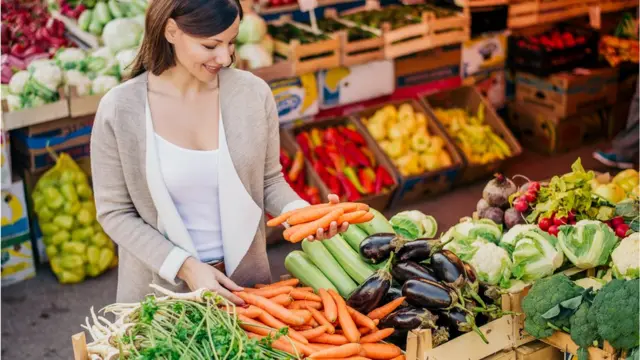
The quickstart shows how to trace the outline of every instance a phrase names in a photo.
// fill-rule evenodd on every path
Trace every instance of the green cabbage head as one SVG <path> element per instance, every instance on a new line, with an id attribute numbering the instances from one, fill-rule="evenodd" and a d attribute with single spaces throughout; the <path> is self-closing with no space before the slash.
<path id="1" fill-rule="evenodd" d="M 512 270 L 514 278 L 528 282 L 534 281 L 549 276 L 553 274 L 555 270 L 562 266 L 564 259 L 563 253 L 559 247 L 557 239 L 553 236 L 537 228 L 529 228 L 515 236 L 513 242 L 512 258 L 514 265 Z"/>
<path id="2" fill-rule="evenodd" d="M 617 243 L 618 239 L 612 229 L 606 224 L 596 220 L 581 220 L 573 226 L 567 225 L 560 227 L 560 231 L 558 235 L 558 241 L 562 250 L 569 260 L 578 268 L 586 269 L 607 264 L 614 247 Z"/>
<path id="3" fill-rule="evenodd" d="M 451 228 L 442 236 L 441 241 L 446 242 L 453 238 L 454 241 L 460 240 L 466 238 L 482 238 L 486 240 L 498 244 L 502 235 L 502 226 L 488 219 L 473 220 L 469 219 L 461 222 Z"/>

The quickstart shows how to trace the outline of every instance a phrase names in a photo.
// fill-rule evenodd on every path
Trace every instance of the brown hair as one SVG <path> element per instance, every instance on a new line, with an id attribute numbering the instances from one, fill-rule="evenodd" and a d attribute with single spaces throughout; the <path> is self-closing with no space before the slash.
<path id="1" fill-rule="evenodd" d="M 168 42 L 165 37 L 165 27 L 169 19 L 174 19 L 180 29 L 191 36 L 200 37 L 210 37 L 218 34 L 230 27 L 238 16 L 242 19 L 243 13 L 238 0 L 150 0 L 148 9 L 145 18 L 145 31 L 139 51 L 132 65 L 131 78 L 135 77 L 148 70 L 155 75 L 159 75 L 176 64 L 175 55 L 173 45 Z"/>

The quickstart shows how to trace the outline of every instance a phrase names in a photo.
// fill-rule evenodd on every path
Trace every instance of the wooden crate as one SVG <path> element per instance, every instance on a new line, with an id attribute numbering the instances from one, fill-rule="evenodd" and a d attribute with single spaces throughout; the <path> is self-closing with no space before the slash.
<path id="1" fill-rule="evenodd" d="M 60 99 L 58 101 L 33 108 L 22 109 L 17 111 L 9 111 L 9 108 L 6 99 L 2 100 L 2 127 L 4 131 L 8 131 L 16 129 L 44 123 L 55 120 L 62 119 L 69 117 L 69 102 L 63 90 L 59 90 Z"/>
<path id="2" fill-rule="evenodd" d="M 559 350 L 554 347 L 540 341 L 536 341 L 531 343 L 519 346 L 520 347 L 515 348 L 516 358 L 518 360 L 563 360 L 564 358 L 563 354 Z"/>
<path id="3" fill-rule="evenodd" d="M 489 125 L 494 131 L 499 136 L 505 141 L 510 148 L 511 152 L 510 159 L 519 156 L 522 152 L 522 148 L 512 133 L 507 127 L 504 122 L 498 115 L 486 98 L 482 97 L 477 89 L 472 86 L 465 86 L 454 89 L 433 94 L 418 96 L 425 106 L 430 117 L 444 129 L 445 128 L 436 117 L 434 112 L 434 108 L 460 108 L 465 109 L 471 113 L 476 113 L 481 103 L 485 106 L 485 124 Z M 465 162 L 465 167 L 456 182 L 460 184 L 470 183 L 480 179 L 483 179 L 498 171 L 503 164 L 508 159 L 497 160 L 487 164 L 479 164 L 471 163 L 462 150 L 456 145 Z"/>
<path id="4" fill-rule="evenodd" d="M 277 81 L 275 80 L 286 79 L 291 78 L 296 76 L 294 62 L 287 60 L 274 62 L 271 66 L 268 66 L 255 69 L 250 69 L 244 60 L 238 59 L 236 63 L 237 68 L 248 71 L 261 78 L 266 82 Z"/>
<path id="5" fill-rule="evenodd" d="M 487 357 L 482 360 L 516 360 L 516 352 L 513 350 L 503 350 L 503 351 Z"/>
<path id="6" fill-rule="evenodd" d="M 503 6 L 508 4 L 510 0 L 466 0 L 465 2 L 467 7 L 474 8 L 488 7 L 495 6 Z"/>
<path id="7" fill-rule="evenodd" d="M 365 137 L 369 150 L 373 153 L 376 163 L 384 167 L 387 172 L 392 176 L 395 183 L 390 190 L 385 193 L 365 196 L 358 200 L 358 202 L 366 203 L 371 207 L 377 210 L 382 211 L 387 208 L 394 194 L 398 187 L 398 179 L 393 176 L 394 172 L 393 165 L 383 153 L 374 140 L 361 130 L 353 119 L 348 117 L 334 118 L 321 119 L 313 122 L 295 126 L 292 130 L 293 135 L 297 135 L 298 133 L 316 128 L 323 128 L 341 125 L 354 124 L 358 132 Z M 329 193 L 328 187 L 322 182 L 322 187 L 320 188 L 321 198 L 326 199 Z M 306 166 L 312 167 L 310 163 Z"/>
<path id="8" fill-rule="evenodd" d="M 385 59 L 384 44 L 383 38 L 378 35 L 376 37 L 369 39 L 349 41 L 347 31 L 341 31 L 335 34 L 340 40 L 340 46 L 341 50 L 340 55 L 340 65 L 347 67 L 362 64 L 378 60 Z M 372 29 L 357 25 L 339 17 L 336 9 L 325 9 L 324 16 L 339 22 L 348 27 L 358 27 L 366 31 L 377 34 L 376 29 Z"/>
<path id="9" fill-rule="evenodd" d="M 602 19 L 605 14 L 618 12 L 635 8 L 637 8 L 639 5 L 637 0 L 599 0 L 598 2 L 590 7 L 589 12 L 590 26 L 596 29 L 600 29 L 602 25 L 603 19 Z"/>
<path id="10" fill-rule="evenodd" d="M 596 5 L 597 0 L 526 0 L 522 1 L 513 1 L 509 4 L 508 21 L 508 28 L 513 29 L 523 28 L 535 25 L 565 21 L 576 17 L 587 16 L 591 6 Z"/>
<path id="11" fill-rule="evenodd" d="M 560 350 L 565 353 L 576 355 L 579 347 L 574 343 L 569 334 L 557 331 L 550 337 L 540 340 Z M 617 360 L 616 350 L 607 342 L 604 342 L 603 349 L 592 347 L 588 347 L 589 357 L 590 360 Z"/>
<path id="12" fill-rule="evenodd" d="M 291 39 L 288 43 L 274 39 L 274 51 L 277 56 L 283 58 L 292 62 L 294 67 L 294 75 L 300 75 L 315 72 L 322 69 L 328 69 L 340 66 L 340 41 L 338 37 L 330 36 L 330 39 L 320 41 L 309 44 L 301 44 L 299 40 L 295 39 Z M 289 16 L 282 16 L 277 20 L 270 23 L 277 26 L 288 23 L 301 28 L 307 31 L 314 33 L 313 29 L 303 24 L 293 22 Z"/>
<path id="13" fill-rule="evenodd" d="M 427 17 L 428 31 L 428 49 L 431 49 L 454 44 L 462 43 L 470 39 L 471 17 L 469 7 L 465 7 L 462 12 L 450 17 L 441 18 L 437 19 L 433 13 L 428 13 Z"/>
<path id="14" fill-rule="evenodd" d="M 99 105 L 100 101 L 104 94 L 96 94 L 92 95 L 80 96 L 77 94 L 77 90 L 75 86 L 71 86 L 69 89 L 69 112 L 71 117 L 80 117 L 88 115 L 95 114 Z"/>
<path id="15" fill-rule="evenodd" d="M 428 117 L 427 112 L 417 100 L 394 100 L 396 101 L 385 102 L 353 115 L 354 120 L 362 133 L 379 149 L 379 146 L 377 142 L 371 135 L 364 124 L 361 119 L 371 117 L 378 110 L 388 105 L 398 106 L 405 103 L 411 104 L 415 112 L 419 112 L 427 115 L 427 124 L 429 133 L 441 137 L 452 160 L 451 166 L 432 171 L 427 171 L 422 174 L 410 176 L 404 176 L 394 164 L 388 155 L 380 148 L 380 152 L 392 166 L 394 176 L 399 180 L 399 186 L 392 202 L 392 206 L 409 203 L 424 199 L 426 197 L 442 193 L 451 189 L 453 185 L 453 179 L 448 176 L 448 174 L 457 174 L 463 166 L 463 161 L 462 157 L 449 137 L 444 130 Z"/>

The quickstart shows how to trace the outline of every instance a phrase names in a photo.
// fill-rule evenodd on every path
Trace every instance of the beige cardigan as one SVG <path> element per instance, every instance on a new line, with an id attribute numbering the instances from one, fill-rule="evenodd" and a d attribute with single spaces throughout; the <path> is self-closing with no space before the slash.
<path id="1" fill-rule="evenodd" d="M 117 302 L 139 301 L 150 292 L 149 283 L 155 283 L 176 291 L 187 291 L 186 285 L 175 276 L 187 256 L 197 256 L 194 246 L 164 184 L 160 171 L 151 118 L 147 115 L 147 74 L 145 73 L 112 89 L 101 100 L 96 116 L 91 139 L 92 173 L 98 219 L 105 231 L 119 246 L 120 259 Z M 233 69 L 224 69 L 219 73 L 221 114 L 219 174 L 221 219 L 226 271 L 237 283 L 246 286 L 270 281 L 270 270 L 266 251 L 264 213 L 277 214 L 306 205 L 284 181 L 279 160 L 279 126 L 277 109 L 269 87 L 265 82 L 250 73 Z"/>

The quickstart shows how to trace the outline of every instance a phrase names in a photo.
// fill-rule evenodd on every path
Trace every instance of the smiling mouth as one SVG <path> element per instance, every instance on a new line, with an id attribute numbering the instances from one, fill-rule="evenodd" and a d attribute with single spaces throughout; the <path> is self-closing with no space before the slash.
<path id="1" fill-rule="evenodd" d="M 212 73 L 214 73 L 218 71 L 222 67 L 218 66 L 213 66 L 203 65 L 206 70 Z"/>

